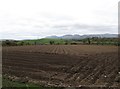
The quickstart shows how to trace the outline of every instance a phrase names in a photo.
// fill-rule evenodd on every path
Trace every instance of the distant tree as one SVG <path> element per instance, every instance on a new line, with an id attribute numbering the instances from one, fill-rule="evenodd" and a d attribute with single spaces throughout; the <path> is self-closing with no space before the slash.
<path id="1" fill-rule="evenodd" d="M 65 45 L 68 45 L 68 40 L 65 40 Z"/>
<path id="2" fill-rule="evenodd" d="M 56 43 L 58 45 L 61 43 Z"/>
<path id="3" fill-rule="evenodd" d="M 68 45 L 67 41 L 66 43 L 65 41 L 65 45 Z"/>
<path id="4" fill-rule="evenodd" d="M 6 41 L 2 41 L 2 45 L 5 46 L 17 46 L 17 41 L 9 40 L 4 40 Z"/>
<path id="5" fill-rule="evenodd" d="M 20 44 L 20 45 L 24 45 L 24 44 L 23 40 Z"/>
<path id="6" fill-rule="evenodd" d="M 48 42 L 52 45 L 54 44 L 54 41 L 52 41 Z"/>
<path id="7" fill-rule="evenodd" d="M 28 43 L 27 41 L 26 45 L 30 45 L 29 41 Z"/>
<path id="8" fill-rule="evenodd" d="M 6 40 L 5 43 L 6 46 L 10 46 L 11 44 L 9 40 Z"/>
<path id="9" fill-rule="evenodd" d="M 88 44 L 91 44 L 90 38 L 86 39 L 88 40 Z"/>
<path id="10" fill-rule="evenodd" d="M 34 44 L 36 45 L 37 43 L 35 40 Z"/>
<path id="11" fill-rule="evenodd" d="M 86 45 L 86 40 L 85 39 L 82 40 L 84 45 L 85 43 Z"/>

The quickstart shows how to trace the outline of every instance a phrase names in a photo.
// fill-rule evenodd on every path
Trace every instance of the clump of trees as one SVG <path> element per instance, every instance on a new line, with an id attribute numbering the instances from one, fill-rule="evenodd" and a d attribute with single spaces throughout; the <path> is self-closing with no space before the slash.
<path id="1" fill-rule="evenodd" d="M 51 44 L 49 45 L 52 45 L 56 43 L 53 41 L 48 42 Z"/>
<path id="2" fill-rule="evenodd" d="M 30 45 L 30 43 L 21 41 L 9 40 L 5 40 L 3 41 L 2 42 L 2 46 L 21 46 L 26 45 Z"/>
<path id="3" fill-rule="evenodd" d="M 16 45 L 17 41 L 9 40 L 4 40 L 6 41 L 2 41 L 2 46 L 16 46 L 17 44 Z"/>
<path id="4" fill-rule="evenodd" d="M 83 44 L 92 45 L 113 45 L 120 46 L 120 41 L 118 39 L 120 38 L 103 38 L 97 37 L 93 37 L 91 38 L 87 38 L 78 40 L 74 39 L 73 39 L 71 44 L 77 45 L 81 44 L 85 45 Z"/>

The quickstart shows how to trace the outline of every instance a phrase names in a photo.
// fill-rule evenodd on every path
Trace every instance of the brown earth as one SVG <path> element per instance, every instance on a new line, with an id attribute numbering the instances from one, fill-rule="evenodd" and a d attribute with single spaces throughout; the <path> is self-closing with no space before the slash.
<path id="1" fill-rule="evenodd" d="M 118 47 L 116 46 L 105 46 L 85 45 L 37 45 L 35 46 L 19 46 L 7 47 L 3 47 L 3 56 L 2 54 L 3 60 L 3 75 L 8 75 L 10 79 L 25 82 L 31 82 L 36 83 L 41 85 L 52 86 L 60 86 L 64 87 L 73 86 L 79 87 L 83 86 L 100 87 L 109 87 L 107 86 L 116 87 L 120 87 L 120 73 L 118 69 L 119 62 L 118 59 Z"/>

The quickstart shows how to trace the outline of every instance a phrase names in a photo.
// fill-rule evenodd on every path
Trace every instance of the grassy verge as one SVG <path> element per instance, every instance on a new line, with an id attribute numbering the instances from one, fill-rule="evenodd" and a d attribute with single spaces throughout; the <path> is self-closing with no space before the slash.
<path id="1" fill-rule="evenodd" d="M 46 87 L 34 84 L 30 83 L 23 83 L 15 81 L 12 81 L 4 77 L 3 80 L 3 81 L 2 85 L 3 83 L 2 87 L 4 87 L 1 89 L 64 89 L 62 88 L 58 87 L 60 88 L 56 87 Z"/>

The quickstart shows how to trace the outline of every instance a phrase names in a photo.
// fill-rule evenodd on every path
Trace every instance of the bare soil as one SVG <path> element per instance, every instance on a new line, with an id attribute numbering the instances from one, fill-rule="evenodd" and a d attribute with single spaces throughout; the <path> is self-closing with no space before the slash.
<path id="1" fill-rule="evenodd" d="M 86 45 L 37 45 L 35 46 L 19 46 L 7 47 L 3 47 L 3 56 L 2 54 L 3 60 L 3 75 L 8 75 L 10 79 L 25 82 L 31 82 L 47 86 L 54 86 L 67 87 L 71 86 L 76 87 L 86 86 L 95 87 L 109 87 L 107 86 L 114 87 L 120 87 L 120 73 L 118 69 L 119 62 L 118 57 L 118 47 L 116 46 L 106 46 Z"/>

